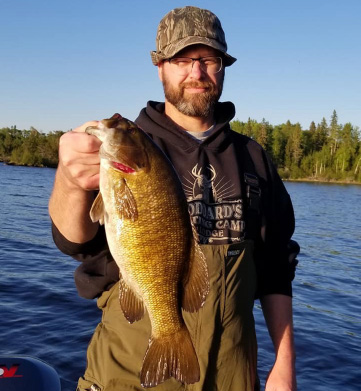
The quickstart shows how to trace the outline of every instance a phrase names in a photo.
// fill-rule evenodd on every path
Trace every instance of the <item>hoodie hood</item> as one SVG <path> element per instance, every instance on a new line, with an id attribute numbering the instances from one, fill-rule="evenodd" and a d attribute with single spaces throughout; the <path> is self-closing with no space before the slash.
<path id="1" fill-rule="evenodd" d="M 199 147 L 199 142 L 192 137 L 188 132 L 180 127 L 173 121 L 169 117 L 164 114 L 165 104 L 153 101 L 149 101 L 146 108 L 143 108 L 135 122 L 140 127 L 153 138 L 163 139 L 165 142 L 174 144 L 186 151 L 190 151 Z M 233 103 L 229 102 L 223 102 L 216 105 L 215 114 L 216 123 L 212 134 L 205 140 L 201 143 L 203 147 L 219 148 L 224 141 L 230 131 L 229 122 L 234 118 L 235 110 Z"/>

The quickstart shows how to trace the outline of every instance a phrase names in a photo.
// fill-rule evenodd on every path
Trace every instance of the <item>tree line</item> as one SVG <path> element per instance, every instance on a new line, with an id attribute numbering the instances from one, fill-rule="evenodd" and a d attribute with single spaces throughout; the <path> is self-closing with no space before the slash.
<path id="1" fill-rule="evenodd" d="M 283 179 L 304 179 L 326 181 L 361 182 L 361 137 L 359 128 L 349 123 L 342 125 L 338 123 L 338 116 L 334 109 L 329 124 L 324 117 L 320 123 L 311 122 L 309 129 L 303 131 L 299 123 L 293 124 L 289 121 L 284 124 L 272 126 L 265 120 L 259 122 L 250 119 L 246 122 L 232 121 L 231 126 L 234 131 L 247 135 L 259 143 L 271 156 L 280 174 Z"/>
<path id="2" fill-rule="evenodd" d="M 329 124 L 324 117 L 320 123 L 311 122 L 309 129 L 303 131 L 299 123 L 293 124 L 289 121 L 283 124 L 273 126 L 264 119 L 260 122 L 250 119 L 246 122 L 236 120 L 231 122 L 231 128 L 235 131 L 250 137 L 259 143 L 271 156 L 280 174 L 283 179 L 308 179 L 312 180 L 357 182 L 361 184 L 361 136 L 359 128 L 349 123 L 342 125 L 338 123 L 338 116 L 334 109 Z M 32 127 L 28 130 L 19 130 L 15 126 L 0 129 L 0 161 L 10 164 L 33 166 L 57 167 L 58 161 L 58 149 L 59 139 L 64 132 L 58 131 L 43 134 Z"/>
<path id="3" fill-rule="evenodd" d="M 32 127 L 28 130 L 19 130 L 15 126 L 0 129 L 0 161 L 10 164 L 29 166 L 46 167 L 56 167 L 58 163 L 58 149 L 59 139 L 64 132 L 58 131 L 47 133 L 41 133 Z"/>

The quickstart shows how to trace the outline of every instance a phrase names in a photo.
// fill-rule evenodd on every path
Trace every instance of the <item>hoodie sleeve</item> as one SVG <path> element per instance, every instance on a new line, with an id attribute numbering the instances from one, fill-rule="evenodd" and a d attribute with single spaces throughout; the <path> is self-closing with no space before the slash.
<path id="1" fill-rule="evenodd" d="M 249 147 L 249 151 L 252 157 L 256 170 L 259 174 L 261 183 L 261 212 L 262 216 L 261 229 L 261 233 L 255 247 L 255 257 L 258 279 L 258 297 L 269 294 L 277 293 L 292 296 L 292 281 L 294 277 L 297 263 L 296 257 L 300 249 L 298 243 L 291 239 L 294 232 L 295 226 L 294 211 L 290 197 L 273 163 L 265 151 L 257 143 L 252 143 Z"/>
<path id="2" fill-rule="evenodd" d="M 116 283 L 119 278 L 119 270 L 115 262 L 110 253 L 107 243 L 105 235 L 104 227 L 100 226 L 96 236 L 90 241 L 81 244 L 72 242 L 66 239 L 52 222 L 52 233 L 54 242 L 61 252 L 72 257 L 81 263 L 74 273 L 74 277 L 77 289 L 80 296 L 89 299 L 93 299 L 100 296 L 102 292 L 109 289 Z"/>

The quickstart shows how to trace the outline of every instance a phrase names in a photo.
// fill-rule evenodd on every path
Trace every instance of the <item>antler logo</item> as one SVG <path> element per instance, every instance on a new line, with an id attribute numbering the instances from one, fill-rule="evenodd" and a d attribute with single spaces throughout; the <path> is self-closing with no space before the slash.
<path id="1" fill-rule="evenodd" d="M 192 179 L 185 178 L 184 188 L 188 201 L 195 200 L 202 200 L 206 203 L 221 203 L 225 197 L 230 198 L 234 196 L 234 184 L 229 181 L 226 181 L 224 177 L 219 179 L 215 168 L 210 164 L 207 166 L 198 168 L 198 164 L 196 164 L 191 171 Z"/>
<path id="2" fill-rule="evenodd" d="M 209 165 L 207 168 L 210 173 L 210 177 L 202 173 L 202 167 L 198 169 L 198 163 L 192 170 L 192 174 L 195 179 L 193 186 L 193 192 L 192 190 L 193 199 L 202 199 L 206 202 L 210 202 L 212 200 L 216 201 L 216 191 L 213 185 L 213 181 L 214 181 L 217 175 L 215 170 L 213 166 Z"/>

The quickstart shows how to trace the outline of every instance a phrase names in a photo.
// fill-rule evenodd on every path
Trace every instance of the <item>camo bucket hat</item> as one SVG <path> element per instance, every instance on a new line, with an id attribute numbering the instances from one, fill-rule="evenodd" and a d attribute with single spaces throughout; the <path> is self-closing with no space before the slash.
<path id="1" fill-rule="evenodd" d="M 223 54 L 224 62 L 224 66 L 231 66 L 237 59 L 227 54 L 227 44 L 225 39 L 225 35 L 218 17 L 208 10 L 191 6 L 187 6 L 182 8 L 177 8 L 166 14 L 159 24 L 156 39 L 156 51 L 151 51 L 152 64 L 156 65 L 161 61 L 170 58 L 183 49 L 191 45 L 200 44 L 209 46 L 219 51 Z"/>

